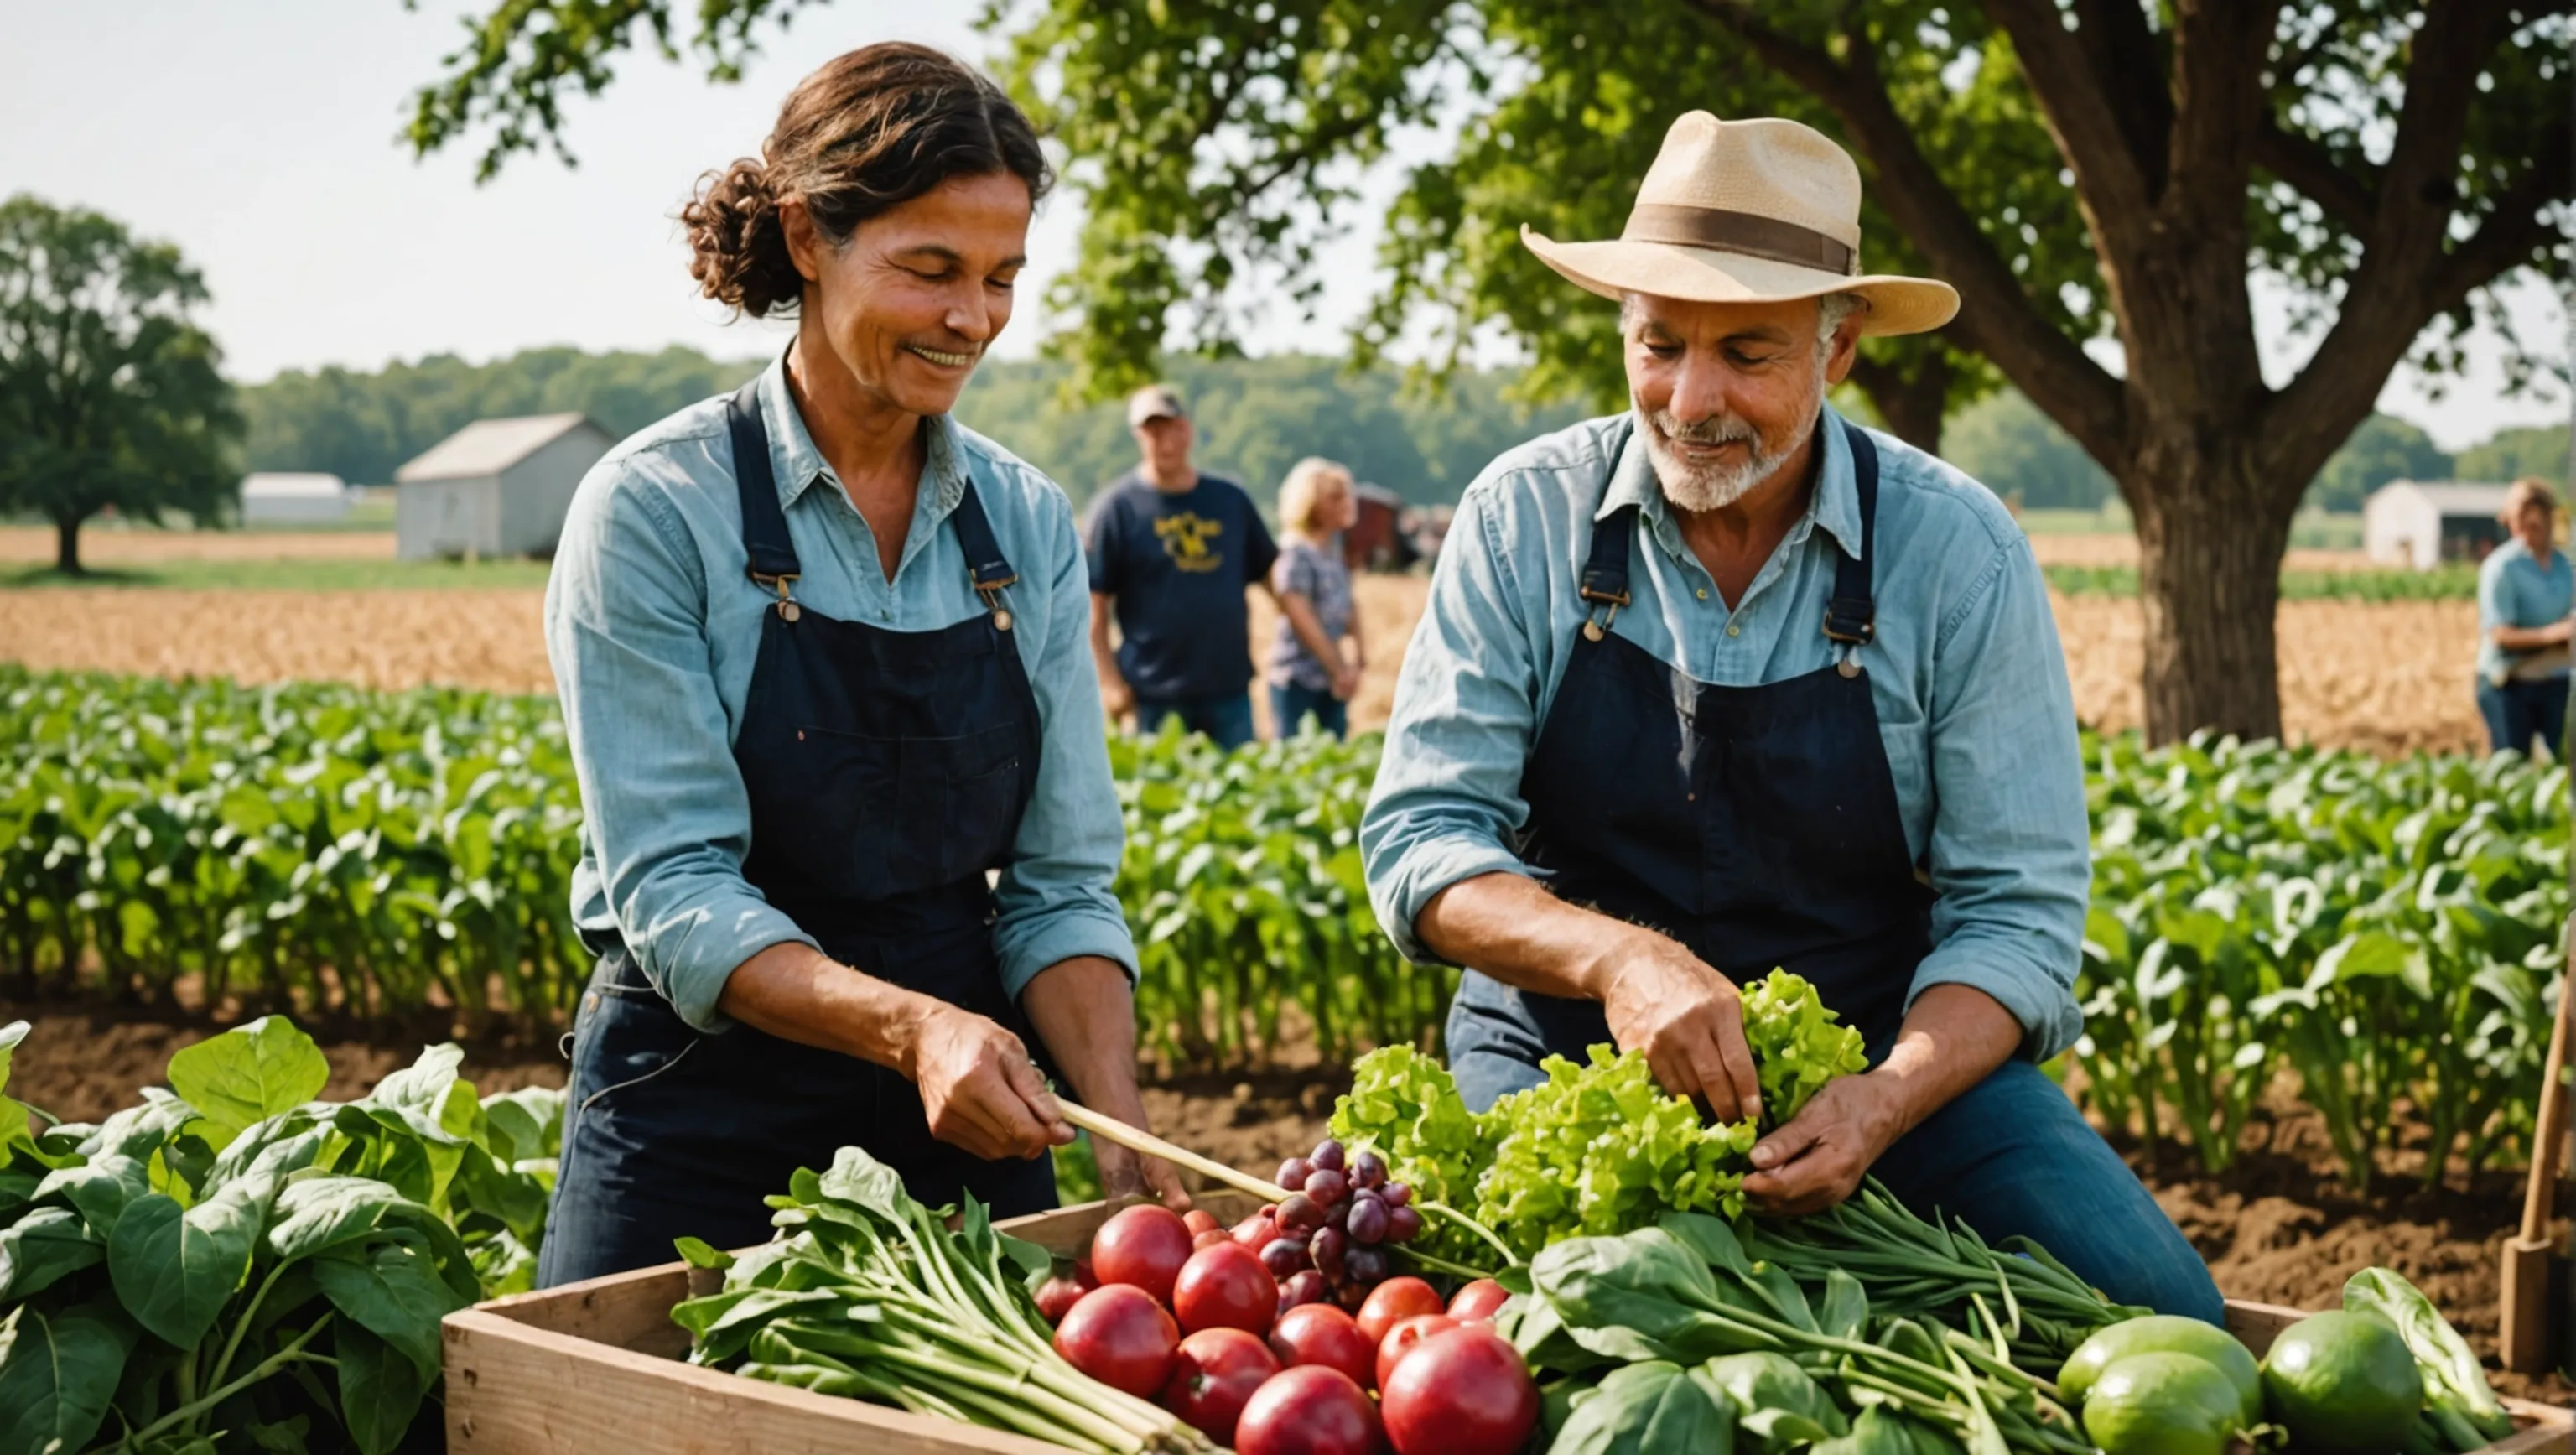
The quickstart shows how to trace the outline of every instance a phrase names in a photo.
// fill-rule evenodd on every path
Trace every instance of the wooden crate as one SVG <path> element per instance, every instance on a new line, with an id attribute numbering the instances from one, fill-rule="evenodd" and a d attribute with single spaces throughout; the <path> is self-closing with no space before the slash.
<path id="1" fill-rule="evenodd" d="M 668 1319 L 670 1309 L 691 1294 L 691 1271 L 677 1263 L 492 1301 L 445 1320 L 446 1418 L 450 1455 L 773 1455 L 1063 1455 L 1051 1444 L 685 1364 L 688 1336 Z M 2495 1455 L 2576 1455 L 2569 1413 L 2513 1401 L 2521 1432 L 2491 1448 Z M 1060 1253 L 1083 1248 L 1110 1210 L 1096 1203 L 1005 1223 L 1008 1231 Z M 2228 1327 L 2259 1355 L 2300 1312 L 2279 1306 L 2230 1302 Z M 1217 1192 L 1200 1201 L 1223 1219 L 1241 1215 L 1246 1199 Z"/>

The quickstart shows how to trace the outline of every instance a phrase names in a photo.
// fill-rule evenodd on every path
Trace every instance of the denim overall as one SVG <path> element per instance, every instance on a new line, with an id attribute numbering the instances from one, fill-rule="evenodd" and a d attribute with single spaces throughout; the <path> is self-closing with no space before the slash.
<path id="1" fill-rule="evenodd" d="M 1530 815 L 1517 849 L 1561 897 L 1664 932 L 1740 983 L 1783 967 L 1807 977 L 1879 1060 L 1892 1048 L 1915 971 L 1930 952 L 1931 890 L 1912 859 L 1859 648 L 1875 636 L 1871 554 L 1879 484 L 1877 450 L 1865 432 L 1847 426 L 1862 524 L 1861 554 L 1841 556 L 1823 627 L 1834 662 L 1806 675 L 1754 688 L 1701 684 L 1608 630 L 1626 590 L 1637 510 L 1626 508 L 1596 525 L 1580 591 L 1590 610 L 1521 782 Z M 2013 1058 L 1900 1137 L 1869 1170 L 1917 1213 L 1958 1215 L 1990 1239 L 2029 1235 L 2116 1300 L 2218 1323 L 2224 1309 L 2204 1262 L 2057 1085 L 2028 1060 Z M 1550 1053 L 1581 1061 L 1588 1046 L 1612 1041 L 1599 1003 L 1522 992 L 1470 969 L 1453 1003 L 1445 1031 L 1456 1085 L 1473 1110 L 1542 1080 L 1537 1062 Z"/>
<path id="2" fill-rule="evenodd" d="M 995 1019 L 1045 1055 L 1001 985 L 987 872 L 1006 862 L 1035 785 L 1042 733 L 1001 591 L 1014 583 L 970 480 L 950 517 L 987 611 L 937 631 L 901 632 L 827 618 L 791 599 L 799 568 L 777 492 L 754 383 L 727 406 L 750 576 L 780 596 L 768 612 L 733 752 L 749 800 L 752 843 L 742 874 L 838 962 Z M 896 1169 L 913 1195 L 935 1207 L 970 1191 L 1004 1217 L 1055 1205 L 1051 1161 L 987 1162 L 932 1139 L 917 1089 L 896 1071 L 736 1025 L 717 1035 L 693 1030 L 651 986 L 622 945 L 606 947 L 576 1016 L 561 1170 L 539 1263 L 544 1287 L 669 1261 L 683 1234 L 729 1249 L 767 1240 L 771 1227 L 764 1197 L 783 1192 L 797 1167 L 828 1168 L 837 1147 L 856 1144 Z"/>
<path id="3" fill-rule="evenodd" d="M 1803 676 L 1750 688 L 1699 683 L 1608 629 L 1628 596 L 1629 561 L 1639 512 L 1628 506 L 1596 524 L 1579 592 L 1589 611 L 1521 781 L 1529 816 L 1516 849 L 1560 897 L 1663 932 L 1741 983 L 1781 967 L 1804 976 L 1877 1053 L 1893 1042 L 1914 968 L 1928 955 L 1931 895 L 1911 856 L 1866 674 L 1855 654 L 1875 635 L 1870 556 L 1878 491 L 1877 451 L 1865 432 L 1846 426 L 1857 479 L 1863 549 L 1840 557 L 1823 630 L 1836 660 Z M 1520 991 L 1472 969 L 1465 973 L 1445 1028 L 1454 1079 L 1471 1109 L 1543 1080 L 1537 1063 L 1551 1053 L 1582 1063 L 1587 1046 L 1612 1041 L 1600 1003 Z"/>

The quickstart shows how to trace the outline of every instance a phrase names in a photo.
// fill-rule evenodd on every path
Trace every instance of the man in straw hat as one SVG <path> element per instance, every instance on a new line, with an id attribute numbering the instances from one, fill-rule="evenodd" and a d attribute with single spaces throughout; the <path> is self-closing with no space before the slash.
<path id="1" fill-rule="evenodd" d="M 1490 465 L 1464 495 L 1406 661 L 1362 838 L 1375 908 L 1405 954 L 1468 968 L 1446 1024 L 1453 1073 L 1473 1107 L 1540 1080 L 1539 1061 L 1605 1042 L 1644 1052 L 1660 1083 L 1725 1119 L 1762 1118 L 1761 1089 L 1743 1032 L 1739 984 L 1782 966 L 1803 975 L 1867 1041 L 1874 1070 L 1833 1082 L 1755 1148 L 1747 1194 L 1774 1211 L 1822 1209 L 1874 1173 L 1910 1204 L 1962 1216 L 1988 1238 L 2028 1234 L 2117 1300 L 2217 1321 L 2223 1306 L 2202 1261 L 2039 1066 L 2082 1029 L 2072 992 L 2089 892 L 2087 818 L 2072 701 L 2043 581 L 2021 529 L 1989 491 L 1933 457 L 1842 421 L 1823 397 L 1850 370 L 1858 337 L 1936 329 L 1958 306 L 1947 284 L 1861 270 L 1858 171 L 1839 147 L 1804 125 L 1692 113 L 1673 123 L 1619 240 L 1560 243 L 1524 229 L 1523 242 L 1557 273 L 1619 304 L 1632 409 L 1523 444 Z"/>

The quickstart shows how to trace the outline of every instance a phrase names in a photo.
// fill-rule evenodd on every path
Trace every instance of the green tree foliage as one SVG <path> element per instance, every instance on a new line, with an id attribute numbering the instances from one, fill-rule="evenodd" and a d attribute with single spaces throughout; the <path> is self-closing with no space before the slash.
<path id="1" fill-rule="evenodd" d="M 2098 509 L 2116 493 L 2113 481 L 2070 437 L 2017 390 L 2004 389 L 1962 411 L 1945 432 L 1945 457 L 2000 495 L 2028 509 Z"/>
<path id="2" fill-rule="evenodd" d="M 2316 476 L 2305 500 L 2312 507 L 2331 511 L 2358 512 L 2369 494 L 2394 479 L 2439 480 L 2451 477 L 2454 462 L 2420 428 L 2387 415 L 2374 413 L 2357 428 Z"/>
<path id="3" fill-rule="evenodd" d="M 356 481 L 389 481 L 398 466 L 467 422 L 490 416 L 577 410 L 621 437 L 693 402 L 730 390 L 762 366 L 762 360 L 714 360 L 677 345 L 655 353 L 586 354 L 566 347 L 534 350 L 479 366 L 441 355 L 369 373 L 336 368 L 285 373 L 242 391 L 251 469 L 322 470 Z M 1252 359 L 1170 361 L 1170 378 L 1191 401 L 1199 427 L 1201 468 L 1239 480 L 1266 506 L 1295 459 L 1327 454 L 1412 502 L 1450 502 L 1495 455 L 1528 438 L 1572 421 L 1574 407 L 1531 408 L 1508 397 L 1515 375 L 1461 372 L 1440 392 L 1409 388 L 1391 368 L 1353 376 L 1335 361 L 1305 355 Z M 1116 402 L 1066 407 L 1062 402 L 1069 363 L 1001 361 L 980 368 L 956 416 L 1043 469 L 1079 503 L 1136 464 L 1136 449 Z"/>
<path id="4" fill-rule="evenodd" d="M 94 210 L 56 207 L 26 193 L 0 203 L 0 511 L 39 514 L 57 528 L 57 569 L 79 573 L 78 533 L 83 523 L 110 509 L 152 521 L 174 509 L 202 522 L 216 519 L 237 497 L 230 447 L 240 431 L 230 386 L 218 372 L 219 350 L 190 315 L 208 299 L 202 279 L 172 245 L 137 238 L 122 224 Z"/>
<path id="5" fill-rule="evenodd" d="M 2570 431 L 2567 424 L 2504 430 L 2485 443 L 2471 448 L 2460 455 L 2453 470 L 2460 479 L 2509 482 L 2529 475 L 2542 478 L 2565 490 L 2570 482 Z"/>
<path id="6" fill-rule="evenodd" d="M 1381 485 L 1416 503 L 1451 502 L 1488 462 L 1515 444 L 1573 421 L 1581 412 L 1570 404 L 1535 408 L 1509 398 L 1515 375 L 1462 372 L 1438 393 L 1408 387 L 1392 368 L 1352 374 L 1336 359 L 1290 355 L 1258 358 L 1168 360 L 1166 376 L 1190 401 L 1199 437 L 1197 460 L 1202 469 L 1235 479 L 1267 508 L 1291 464 L 1308 455 L 1325 455 L 1349 466 L 1359 481 Z M 1058 403 L 1074 364 L 1048 361 L 985 365 L 957 408 L 957 417 L 1042 468 L 1079 502 L 1136 465 L 1137 451 L 1115 401 L 1066 409 Z"/>
<path id="7" fill-rule="evenodd" d="M 761 367 L 759 359 L 717 361 L 687 347 L 673 346 L 651 354 L 632 352 L 589 353 L 569 347 L 533 349 L 478 366 L 447 354 L 368 373 L 331 366 L 314 371 L 290 370 L 242 392 L 248 427 L 246 451 L 252 469 L 326 471 L 361 484 L 390 482 L 399 466 L 468 423 L 483 418 L 561 412 L 584 412 L 615 436 L 624 436 L 696 400 L 731 390 Z"/>

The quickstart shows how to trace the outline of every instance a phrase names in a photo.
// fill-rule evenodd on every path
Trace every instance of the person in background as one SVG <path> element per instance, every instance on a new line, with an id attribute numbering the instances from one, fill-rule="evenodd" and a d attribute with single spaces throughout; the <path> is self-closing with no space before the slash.
<path id="1" fill-rule="evenodd" d="M 2530 751 L 2534 737 L 2545 743 L 2553 757 L 2561 757 L 2570 673 L 2571 607 L 2576 607 L 2576 572 L 2553 542 L 2558 502 L 2549 484 L 2536 478 L 2525 478 L 2513 484 L 2500 516 L 2513 537 L 2490 553 L 2479 567 L 2478 596 L 2480 634 L 2475 695 L 2490 736 L 2491 751 Z"/>
<path id="2" fill-rule="evenodd" d="M 1253 740 L 1247 586 L 1267 580 L 1278 551 L 1251 498 L 1234 482 L 1198 472 L 1191 460 L 1194 430 L 1179 394 L 1159 383 L 1137 391 L 1128 401 L 1128 421 L 1141 453 L 1139 467 L 1108 486 L 1092 515 L 1090 534 L 1091 642 L 1105 707 L 1112 718 L 1133 714 L 1137 731 L 1152 733 L 1171 717 L 1228 750 Z M 1113 651 L 1109 629 L 1113 611 L 1121 639 Z"/>
<path id="3" fill-rule="evenodd" d="M 1347 734 L 1347 704 L 1355 693 L 1365 664 L 1365 651 L 1353 605 L 1351 577 L 1338 540 L 1357 521 L 1357 505 L 1350 471 L 1333 461 L 1310 456 L 1292 467 L 1280 489 L 1279 518 L 1286 540 L 1269 578 L 1282 613 L 1265 667 L 1275 735 L 1285 740 L 1310 714 L 1321 729 L 1339 738 Z"/>

